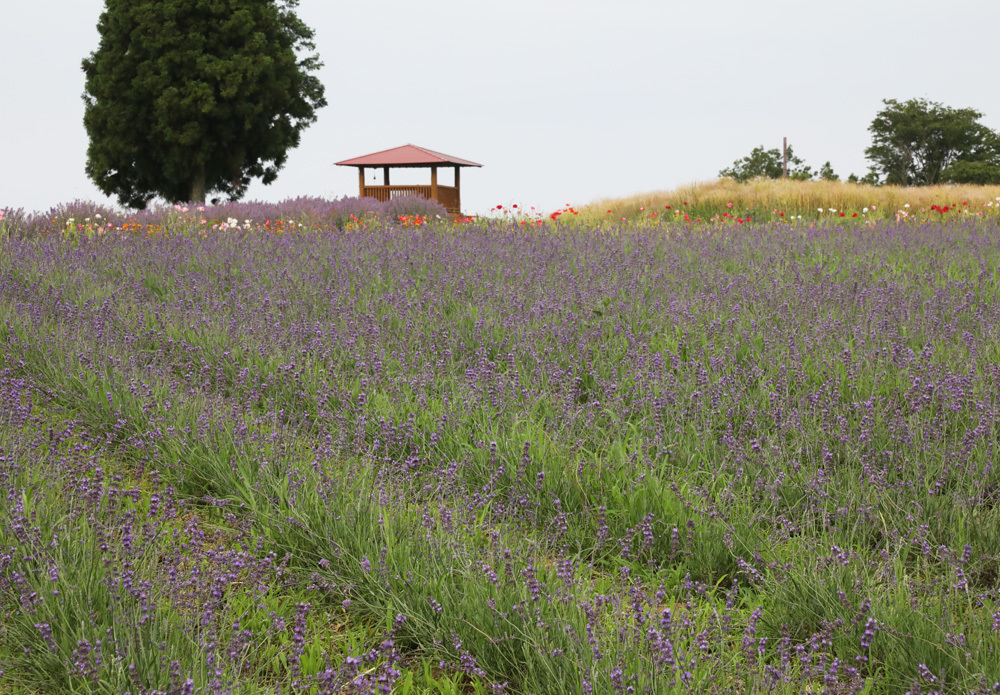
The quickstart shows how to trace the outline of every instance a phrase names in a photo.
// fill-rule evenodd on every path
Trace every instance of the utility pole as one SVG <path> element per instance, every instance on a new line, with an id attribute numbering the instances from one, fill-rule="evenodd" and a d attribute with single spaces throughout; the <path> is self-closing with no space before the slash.
<path id="1" fill-rule="evenodd" d="M 788 165 L 787 142 L 787 137 L 783 137 L 783 178 L 787 180 L 788 172 Z"/>

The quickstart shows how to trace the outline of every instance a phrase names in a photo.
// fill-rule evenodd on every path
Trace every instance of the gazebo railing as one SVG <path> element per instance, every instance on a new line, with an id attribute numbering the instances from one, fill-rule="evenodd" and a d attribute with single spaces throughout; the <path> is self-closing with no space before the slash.
<path id="1" fill-rule="evenodd" d="M 369 197 L 383 202 L 407 196 L 421 196 L 431 200 L 435 198 L 432 194 L 432 186 L 424 185 L 395 185 L 385 186 L 365 185 L 363 190 L 362 197 Z M 459 189 L 455 187 L 438 185 L 436 198 L 451 214 L 459 214 L 460 208 Z"/>

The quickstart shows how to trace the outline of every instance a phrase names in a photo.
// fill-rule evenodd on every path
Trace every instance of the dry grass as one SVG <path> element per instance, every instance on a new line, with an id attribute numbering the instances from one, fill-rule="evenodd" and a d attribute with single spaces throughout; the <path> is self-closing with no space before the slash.
<path id="1" fill-rule="evenodd" d="M 991 202 L 995 204 L 1000 200 L 1000 186 L 948 185 L 921 187 L 874 186 L 830 181 L 755 180 L 741 184 L 729 178 L 715 181 L 691 184 L 672 190 L 649 192 L 625 198 L 604 199 L 578 208 L 581 220 L 634 219 L 646 217 L 653 210 L 663 215 L 666 206 L 705 218 L 727 211 L 735 215 L 749 213 L 759 219 L 777 209 L 790 214 L 815 214 L 818 208 L 857 212 L 873 205 L 891 215 L 908 204 L 911 210 L 932 205 L 961 205 L 966 201 L 970 208 L 978 208 Z"/>

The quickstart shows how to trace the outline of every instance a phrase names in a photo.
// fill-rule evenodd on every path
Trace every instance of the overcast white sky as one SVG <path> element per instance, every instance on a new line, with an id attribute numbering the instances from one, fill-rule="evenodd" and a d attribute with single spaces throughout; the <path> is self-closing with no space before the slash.
<path id="1" fill-rule="evenodd" d="M 842 177 L 867 170 L 863 152 L 869 141 L 867 127 L 885 99 L 924 97 L 954 107 L 972 107 L 986 114 L 983 123 L 1000 130 L 1000 92 L 997 82 L 1000 0 L 615 0 L 425 0 L 301 1 L 298 15 L 315 30 L 328 102 L 273 185 L 253 184 L 246 199 L 274 201 L 301 195 L 357 195 L 357 169 L 332 166 L 334 161 L 411 143 L 485 164 L 462 175 L 464 209 L 482 213 L 497 204 L 533 205 L 543 210 L 707 180 L 756 146 L 780 147 L 783 135 L 815 170 L 827 159 Z M 0 206 L 38 210 L 78 198 L 110 202 L 84 176 L 87 137 L 82 124 L 83 58 L 98 47 L 96 25 L 104 0 L 0 0 Z M 430 181 L 426 169 L 394 177 L 394 183 Z"/>

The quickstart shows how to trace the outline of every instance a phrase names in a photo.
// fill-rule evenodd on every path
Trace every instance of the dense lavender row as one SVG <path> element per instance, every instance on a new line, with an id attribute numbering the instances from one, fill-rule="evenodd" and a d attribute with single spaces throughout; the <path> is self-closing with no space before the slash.
<path id="1" fill-rule="evenodd" d="M 0 239 L 31 237 L 48 233 L 69 234 L 73 236 L 97 236 L 122 230 L 148 233 L 167 232 L 195 232 L 236 227 L 244 231 L 264 228 L 277 229 L 281 222 L 281 228 L 344 229 L 353 223 L 396 223 L 401 216 L 418 215 L 429 220 L 449 219 L 448 211 L 438 202 L 418 196 L 404 196 L 384 203 L 370 198 L 345 197 L 338 199 L 302 197 L 277 203 L 253 202 L 224 202 L 219 204 L 199 205 L 195 203 L 153 206 L 141 211 L 124 211 L 88 201 L 76 201 L 55 206 L 46 211 L 28 213 L 22 209 L 12 210 L 0 209 Z"/>
<path id="2" fill-rule="evenodd" d="M 663 228 L 531 232 L 506 224 L 434 229 L 387 226 L 357 232 L 133 236 L 11 239 L 0 251 L 0 485 L 8 504 L 0 519 L 0 682 L 58 692 L 407 692 L 418 663 L 465 681 L 470 691 L 524 693 L 811 692 L 991 692 L 1000 677 L 1000 476 L 996 470 L 1000 381 L 1000 227 L 984 221 L 951 225 L 810 228 L 751 226 L 705 233 Z"/>

